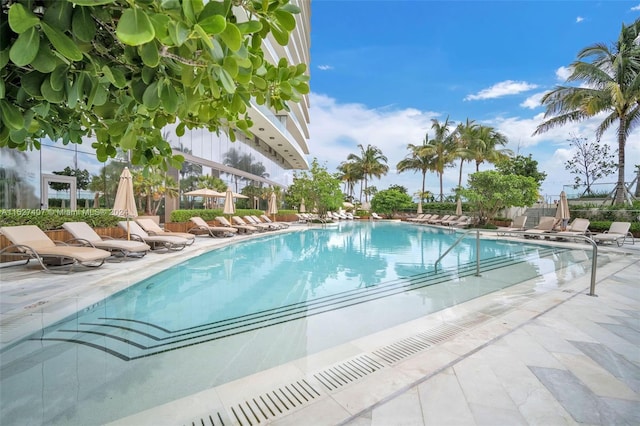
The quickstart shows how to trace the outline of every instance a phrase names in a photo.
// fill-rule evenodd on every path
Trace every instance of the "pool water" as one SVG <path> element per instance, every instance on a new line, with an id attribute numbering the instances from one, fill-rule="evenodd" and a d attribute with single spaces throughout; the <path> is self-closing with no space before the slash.
<path id="1" fill-rule="evenodd" d="M 101 424 L 278 365 L 537 277 L 539 292 L 557 287 L 561 279 L 584 274 L 590 266 L 586 254 L 580 250 L 484 239 L 477 254 L 475 237 L 469 236 L 443 259 L 441 268 L 434 270 L 434 261 L 460 236 L 457 232 L 393 222 L 350 223 L 274 235 L 230 245 L 188 260 L 136 284 L 2 352 L 0 424 Z M 474 277 L 477 255 L 482 261 L 482 278 Z M 554 273 L 560 269 L 565 276 Z"/>

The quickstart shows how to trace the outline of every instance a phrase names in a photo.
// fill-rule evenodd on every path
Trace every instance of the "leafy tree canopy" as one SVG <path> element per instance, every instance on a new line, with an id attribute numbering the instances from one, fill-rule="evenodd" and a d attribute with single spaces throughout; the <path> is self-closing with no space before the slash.
<path id="1" fill-rule="evenodd" d="M 412 198 L 405 192 L 395 189 L 389 189 L 380 191 L 375 194 L 371 202 L 371 207 L 373 211 L 387 215 L 392 215 L 399 211 L 399 210 L 413 208 L 413 203 Z"/>
<path id="2" fill-rule="evenodd" d="M 533 205 L 538 198 L 538 186 L 534 178 L 512 174 L 504 175 L 496 171 L 477 172 L 469 176 L 468 187 L 459 189 L 458 193 L 474 207 L 478 215 L 478 223 L 483 224 L 495 217 L 499 210 L 506 207 L 516 206 L 523 207 Z"/>
<path id="3" fill-rule="evenodd" d="M 546 178 L 547 174 L 538 170 L 538 162 L 532 159 L 531 153 L 527 156 L 517 155 L 514 157 L 505 157 L 499 160 L 495 165 L 498 171 L 504 174 L 515 174 L 515 175 L 532 177 L 538 184 L 539 187 Z"/>
<path id="4" fill-rule="evenodd" d="M 173 156 L 169 143 L 162 137 L 161 130 L 166 124 L 178 122 L 176 133 L 181 137 L 187 129 L 204 127 L 213 132 L 227 131 L 231 139 L 235 140 L 234 128 L 248 134 L 252 122 L 246 111 L 250 100 L 277 110 L 287 109 L 287 101 L 297 102 L 309 89 L 305 64 L 291 65 L 284 58 L 274 65 L 265 60 L 261 42 L 270 34 L 281 45 L 288 44 L 290 32 L 295 28 L 294 15 L 300 10 L 288 0 L 207 1 L 203 0 L 59 0 L 55 1 L 3 0 L 0 26 L 0 146 L 23 150 L 40 148 L 40 138 L 66 143 L 83 143 L 83 138 L 91 136 L 98 160 L 105 161 L 117 154 L 117 149 L 130 150 L 133 164 L 180 168 L 181 155 Z"/>
<path id="5" fill-rule="evenodd" d="M 388 187 L 389 190 L 396 190 L 402 193 L 407 194 L 408 194 L 408 189 L 401 185 L 393 184 Z"/>
<path id="6" fill-rule="evenodd" d="M 299 205 L 303 199 L 308 209 L 315 209 L 321 215 L 325 215 L 327 211 L 340 209 L 343 205 L 344 195 L 340 188 L 340 179 L 328 172 L 325 166 L 321 166 L 314 157 L 309 172 L 301 172 L 294 175 L 293 183 L 288 189 L 286 196 L 287 203 L 290 205 Z"/>
<path id="7" fill-rule="evenodd" d="M 53 171 L 52 173 L 57 175 L 64 176 L 71 176 L 76 177 L 76 186 L 77 190 L 84 190 L 88 188 L 91 181 L 91 177 L 87 169 L 72 169 L 68 166 L 62 171 Z M 66 183 L 54 182 L 50 182 L 49 185 L 54 191 L 70 190 L 70 184 Z"/>

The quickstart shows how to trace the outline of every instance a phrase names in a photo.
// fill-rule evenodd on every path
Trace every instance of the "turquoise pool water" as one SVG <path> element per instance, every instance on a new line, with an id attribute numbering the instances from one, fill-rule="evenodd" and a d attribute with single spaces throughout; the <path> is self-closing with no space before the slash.
<path id="1" fill-rule="evenodd" d="M 512 285 L 540 276 L 540 291 L 557 286 L 562 277 L 548 278 L 558 268 L 581 276 L 588 267 L 585 256 L 575 257 L 575 251 L 530 244 L 483 240 L 479 254 L 471 236 L 447 255 L 437 273 L 433 268 L 434 260 L 460 236 L 454 232 L 390 222 L 344 223 L 338 226 L 271 235 L 212 251 L 152 276 L 2 352 L 0 424 L 100 424 L 305 356 Z M 484 280 L 474 277 L 476 255 L 482 259 Z"/>

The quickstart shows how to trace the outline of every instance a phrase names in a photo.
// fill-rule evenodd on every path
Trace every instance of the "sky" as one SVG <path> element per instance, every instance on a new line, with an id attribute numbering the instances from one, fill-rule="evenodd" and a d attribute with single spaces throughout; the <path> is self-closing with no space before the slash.
<path id="1" fill-rule="evenodd" d="M 421 174 L 410 171 L 398 174 L 395 165 L 408 154 L 407 144 L 421 145 L 427 134 L 433 138 L 432 118 L 442 122 L 448 118 L 456 124 L 468 120 L 493 127 L 509 138 L 508 149 L 538 161 L 538 170 L 548 173 L 540 192 L 545 199 L 557 199 L 561 190 L 572 191 L 573 176 L 565 168 L 565 164 L 574 154 L 568 140 L 573 137 L 583 137 L 595 142 L 595 130 L 602 117 L 553 129 L 541 135 L 531 136 L 544 119 L 545 109 L 539 101 L 543 94 L 564 83 L 572 63 L 581 49 L 597 43 L 613 44 L 622 26 L 640 18 L 640 1 L 491 1 L 313 0 L 311 4 L 311 56 L 310 161 L 315 158 L 331 172 L 352 153 L 360 154 L 358 144 L 378 146 L 388 159 L 389 173 L 380 180 L 374 179 L 370 184 L 381 190 L 395 184 L 405 186 L 412 195 L 421 188 Z M 626 181 L 634 180 L 634 164 L 640 164 L 640 132 L 640 128 L 631 134 L 626 145 Z M 458 183 L 458 165 L 444 171 L 444 192 L 449 194 Z M 437 174 L 428 173 L 426 189 L 438 194 L 439 186 Z M 617 142 L 614 127 L 602 137 L 601 144 L 611 144 L 615 153 Z M 465 163 L 463 183 L 468 173 L 475 172 L 475 164 Z M 615 182 L 617 175 L 611 175 L 600 182 Z M 492 165 L 481 165 L 480 170 L 492 169 Z"/>

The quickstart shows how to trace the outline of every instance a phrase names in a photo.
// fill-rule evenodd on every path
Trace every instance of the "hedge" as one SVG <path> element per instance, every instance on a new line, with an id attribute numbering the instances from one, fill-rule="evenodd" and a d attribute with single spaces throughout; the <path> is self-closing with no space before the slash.
<path id="1" fill-rule="evenodd" d="M 48 209 L 44 210 L 28 209 L 13 209 L 11 210 L 0 210 L 0 226 L 36 225 L 43 230 L 49 230 L 60 229 L 65 222 L 85 222 L 94 228 L 99 227 L 110 227 L 117 226 L 117 222 L 124 219 L 113 216 L 110 209 L 85 209 L 81 210 L 59 209 Z"/>
<path id="2" fill-rule="evenodd" d="M 222 209 L 191 209 L 187 210 L 173 210 L 170 217 L 171 222 L 188 222 L 191 217 L 198 216 L 207 221 L 214 221 L 216 216 L 225 216 Z M 247 215 L 259 215 L 264 214 L 264 210 L 250 209 L 237 209 L 235 215 L 241 217 Z"/>

